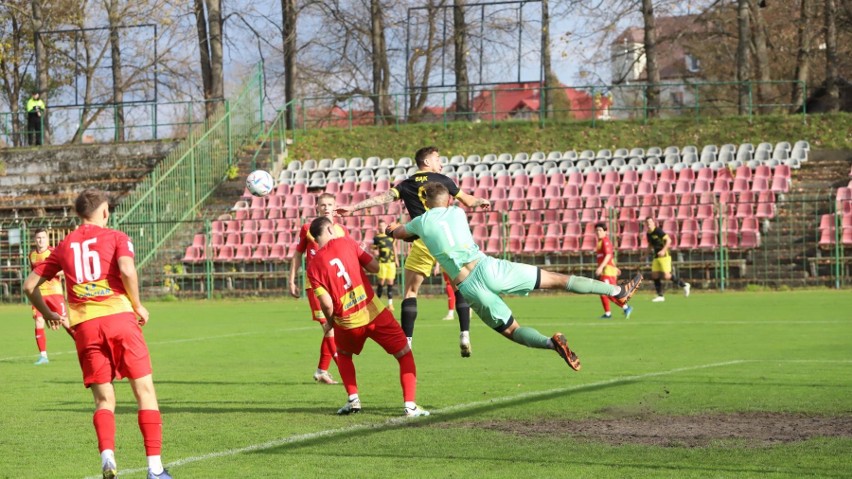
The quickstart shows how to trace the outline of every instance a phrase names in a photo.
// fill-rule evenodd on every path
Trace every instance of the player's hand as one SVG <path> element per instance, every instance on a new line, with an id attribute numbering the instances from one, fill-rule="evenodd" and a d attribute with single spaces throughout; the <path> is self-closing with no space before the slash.
<path id="1" fill-rule="evenodd" d="M 301 289 L 297 283 L 295 282 L 291 282 L 290 285 L 289 291 L 291 296 L 295 298 L 300 298 L 301 296 Z"/>
<path id="2" fill-rule="evenodd" d="M 667 252 L 664 250 L 662 250 L 655 255 L 658 257 L 665 257 Z"/>
<path id="3" fill-rule="evenodd" d="M 351 207 L 343 206 L 339 206 L 335 211 L 339 217 L 340 215 L 341 217 L 350 215 L 352 213 L 352 209 Z"/>
<path id="4" fill-rule="evenodd" d="M 386 228 L 386 229 L 385 233 L 389 236 L 393 237 L 393 232 L 402 225 L 398 222 L 394 221 L 389 224 Z"/>
<path id="5" fill-rule="evenodd" d="M 484 210 L 490 210 L 491 208 L 491 203 L 489 200 L 485 199 L 483 199 L 481 205 L 480 203 L 480 208 Z"/>
<path id="6" fill-rule="evenodd" d="M 616 266 L 616 269 L 617 277 L 620 277 L 622 272 L 619 267 L 618 269 Z"/>
<path id="7" fill-rule="evenodd" d="M 603 272 L 603 268 L 597 268 L 595 274 L 599 277 L 601 276 Z"/>
<path id="8" fill-rule="evenodd" d="M 67 323 L 67 318 L 53 311 L 50 311 L 50 314 L 46 316 L 43 316 L 43 318 L 49 327 L 53 330 L 57 330 L 61 327 L 63 320 Z"/>
<path id="9" fill-rule="evenodd" d="M 140 304 L 133 309 L 138 317 L 137 321 L 140 327 L 146 325 L 149 319 L 149 313 L 147 309 L 142 305 Z"/>

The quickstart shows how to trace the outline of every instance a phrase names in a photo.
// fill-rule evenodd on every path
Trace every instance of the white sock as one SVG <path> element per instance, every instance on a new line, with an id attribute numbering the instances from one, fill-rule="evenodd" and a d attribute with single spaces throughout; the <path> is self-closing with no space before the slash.
<path id="1" fill-rule="evenodd" d="M 393 301 L 392 299 L 388 299 L 388 305 L 393 305 Z"/>
<path id="2" fill-rule="evenodd" d="M 47 358 L 47 353 L 46 351 L 42 351 L 41 353 L 40 351 L 40 356 L 46 358 Z"/>
<path id="3" fill-rule="evenodd" d="M 157 475 L 161 474 L 163 472 L 164 468 L 162 464 L 161 457 L 159 454 L 154 456 L 147 456 L 148 466 L 149 471 Z"/>
<path id="4" fill-rule="evenodd" d="M 611 316 L 611 312 L 606 312 L 605 311 L 604 316 L 610 317 L 608 316 Z"/>
<path id="5" fill-rule="evenodd" d="M 115 460 L 114 451 L 112 450 L 107 449 L 101 452 L 102 466 L 105 466 L 107 463 L 107 461 L 111 461 L 115 464 Z"/>
<path id="6" fill-rule="evenodd" d="M 621 308 L 626 311 L 629 307 L 628 305 L 625 305 Z"/>
<path id="7" fill-rule="evenodd" d="M 454 316 L 454 310 L 448 310 L 447 316 L 449 317 L 450 316 Z"/>
<path id="8" fill-rule="evenodd" d="M 404 407 L 407 409 L 412 409 L 412 410 L 416 408 L 416 403 L 412 401 L 405 401 L 404 403 Z"/>
<path id="9" fill-rule="evenodd" d="M 359 395 L 356 393 L 354 394 L 350 394 L 348 398 L 348 401 L 351 402 L 359 399 Z"/>
<path id="10" fill-rule="evenodd" d="M 407 339 L 409 347 L 411 347 L 412 346 L 413 338 L 411 337 L 407 337 Z"/>
<path id="11" fill-rule="evenodd" d="M 461 331 L 460 334 L 460 338 L 463 339 L 469 340 L 469 331 Z"/>
<path id="12" fill-rule="evenodd" d="M 320 375 L 328 372 L 326 371 L 318 368 L 315 374 Z"/>

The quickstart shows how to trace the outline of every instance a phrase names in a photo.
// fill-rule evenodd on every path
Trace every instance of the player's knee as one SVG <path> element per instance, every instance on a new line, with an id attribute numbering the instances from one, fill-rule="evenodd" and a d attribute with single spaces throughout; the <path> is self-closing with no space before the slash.
<path id="1" fill-rule="evenodd" d="M 406 345 L 404 348 L 397 352 L 392 355 L 397 359 L 401 358 L 410 352 L 411 352 L 411 349 L 409 345 Z"/>

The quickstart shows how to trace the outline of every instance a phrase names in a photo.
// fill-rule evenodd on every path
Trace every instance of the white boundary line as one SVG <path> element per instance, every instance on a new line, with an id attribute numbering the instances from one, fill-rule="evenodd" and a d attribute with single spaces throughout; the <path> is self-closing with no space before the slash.
<path id="1" fill-rule="evenodd" d="M 239 448 L 230 449 L 197 456 L 193 456 L 166 463 L 166 467 L 173 467 L 251 452 L 267 450 L 289 444 L 304 442 L 316 439 L 365 430 L 402 426 L 409 422 L 418 420 L 400 416 L 377 423 L 369 424 L 362 424 L 285 437 Z M 435 414 L 448 413 L 476 408 L 482 406 L 505 403 L 522 399 L 540 397 L 560 393 L 574 392 L 621 382 L 634 381 L 648 378 L 704 369 L 735 365 L 750 362 L 752 360 L 733 360 L 730 361 L 678 368 L 669 370 L 627 376 L 573 386 L 525 393 L 469 403 L 455 405 L 431 411 Z M 121 470 L 121 474 L 133 474 L 147 471 L 147 467 L 133 469 Z M 86 479 L 100 479 L 100 475 L 87 477 Z"/>

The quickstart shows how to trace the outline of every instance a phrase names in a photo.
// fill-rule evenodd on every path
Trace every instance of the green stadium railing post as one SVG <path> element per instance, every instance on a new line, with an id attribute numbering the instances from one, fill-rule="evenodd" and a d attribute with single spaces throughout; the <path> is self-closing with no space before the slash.
<path id="1" fill-rule="evenodd" d="M 842 262 L 841 257 L 843 253 L 843 249 L 841 245 L 842 234 L 841 225 L 841 217 L 840 212 L 842 211 L 837 202 L 832 200 L 831 202 L 833 211 L 835 239 L 834 240 L 834 264 L 835 288 L 839 290 L 841 283 L 841 270 Z"/>
<path id="2" fill-rule="evenodd" d="M 227 153 L 228 157 L 227 159 L 227 163 L 229 167 L 235 164 L 234 159 L 234 152 L 232 136 L 231 125 L 231 116 L 230 112 L 231 108 L 231 104 L 229 100 L 226 99 L 224 102 L 225 114 L 225 125 L 226 133 Z"/>
<path id="3" fill-rule="evenodd" d="M 205 275 L 204 279 L 206 287 L 205 289 L 207 300 L 212 299 L 213 283 L 213 263 L 212 258 L 213 254 L 212 241 L 212 225 L 209 219 L 205 221 L 205 261 L 204 263 L 205 267 L 204 271 Z"/>
<path id="4" fill-rule="evenodd" d="M 494 89 L 490 89 L 491 105 L 491 127 L 494 128 L 496 124 L 496 98 Z"/>
<path id="5" fill-rule="evenodd" d="M 152 128 L 152 138 L 156 141 L 158 133 L 157 122 L 158 124 L 157 117 L 157 104 L 152 102 L 151 106 Z"/>

